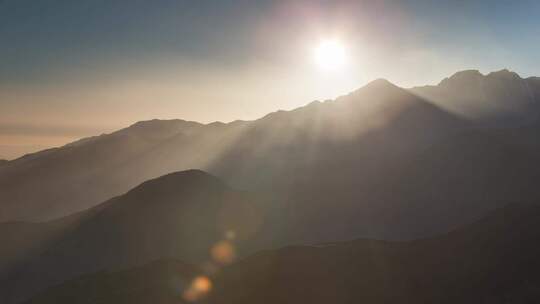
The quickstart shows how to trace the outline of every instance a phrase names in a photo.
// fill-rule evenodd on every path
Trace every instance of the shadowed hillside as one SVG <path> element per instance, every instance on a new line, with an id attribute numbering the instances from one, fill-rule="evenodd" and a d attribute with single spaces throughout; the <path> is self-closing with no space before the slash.
<path id="1" fill-rule="evenodd" d="M 393 225 L 391 229 L 398 227 L 420 234 L 426 226 L 433 227 L 437 224 L 449 227 L 468 216 L 470 222 L 473 218 L 470 214 L 460 215 L 459 209 L 473 209 L 464 202 L 456 201 L 454 206 L 423 205 L 424 209 L 418 210 L 415 202 L 397 206 L 385 205 L 389 210 L 374 205 L 372 213 L 358 214 L 362 205 L 355 209 L 341 209 L 345 207 L 354 208 L 335 201 L 333 208 L 315 205 L 321 201 L 312 200 L 312 207 L 323 211 L 321 215 L 305 205 L 299 210 L 297 205 L 282 197 L 234 191 L 216 178 L 201 171 L 191 170 L 171 174 L 146 182 L 123 195 L 114 198 L 86 211 L 45 223 L 25 223 L 19 222 L 0 224 L 0 241 L 4 245 L 0 257 L 0 296 L 3 303 L 16 303 L 47 287 L 86 273 L 116 270 L 132 267 L 165 258 L 175 258 L 193 265 L 202 265 L 214 259 L 215 247 L 232 236 L 235 242 L 234 247 L 228 249 L 231 245 L 225 244 L 226 259 L 225 264 L 259 251 L 297 244 L 320 243 L 329 239 L 339 239 L 347 235 L 384 229 L 384 224 Z M 457 235 L 459 239 L 478 234 L 478 240 L 492 233 L 520 234 L 527 235 L 521 226 L 513 226 L 518 214 L 513 211 L 509 214 L 513 215 L 508 222 L 498 219 L 506 213 L 501 211 L 481 222 L 494 223 L 480 233 L 469 227 L 483 227 L 479 223 L 468 227 L 468 232 L 454 232 L 445 237 Z M 401 248 L 399 244 L 416 244 L 416 241 L 405 243 L 394 243 L 382 241 L 368 241 L 378 246 L 387 246 Z M 538 207 L 527 207 L 532 213 L 520 212 L 519 215 L 527 215 L 522 224 L 532 223 L 528 216 L 536 216 Z M 318 253 L 319 249 L 300 247 L 308 251 Z M 430 217 L 432 213 L 446 211 L 435 218 Z M 530 234 L 539 231 L 537 227 L 531 226 Z M 320 265 L 334 265 L 329 259 Z M 457 245 L 451 239 L 448 249 Z M 342 245 L 328 247 L 331 252 Z M 464 248 L 477 246 L 471 242 Z M 444 203 L 450 203 L 455 197 L 451 197 Z M 364 250 L 366 245 L 362 242 L 358 242 Z M 421 244 L 432 242 L 425 240 Z"/>
<path id="2" fill-rule="evenodd" d="M 494 212 L 482 220 L 439 237 L 407 242 L 392 242 L 362 239 L 354 241 L 313 246 L 297 246 L 258 253 L 228 267 L 214 278 L 214 287 L 205 302 L 214 303 L 473 303 L 537 303 L 540 299 L 539 279 L 537 275 L 540 267 L 537 257 L 540 253 L 540 207 L 528 205 L 511 205 Z M 53 288 L 25 303 L 31 304 L 66 303 L 85 303 L 92 299 L 98 299 L 103 303 L 182 303 L 181 289 L 185 286 L 177 276 L 189 277 L 184 268 L 178 269 L 178 263 L 171 261 L 161 261 L 131 270 L 115 273 L 100 273 L 83 277 Z M 138 287 L 142 278 L 147 278 L 144 294 Z M 145 295 L 154 295 L 151 300 Z"/>
<path id="3" fill-rule="evenodd" d="M 402 243 L 366 240 L 316 247 L 291 247 L 276 251 L 264 252 L 242 261 L 224 273 L 212 298 L 217 303 L 296 303 L 300 302 L 319 303 L 535 303 L 540 299 L 538 272 L 540 267 L 537 257 L 540 252 L 538 241 L 540 237 L 540 207 L 510 206 L 494 213 L 481 221 L 441 237 Z"/>
<path id="4" fill-rule="evenodd" d="M 43 288 L 81 274 L 103 270 L 118 269 L 146 263 L 156 259 L 172 257 L 199 264 L 209 259 L 210 249 L 230 231 L 234 232 L 235 237 L 243 241 L 243 247 L 237 248 L 237 254 L 271 245 L 275 241 L 269 237 L 279 236 L 280 228 L 272 228 L 272 236 L 263 230 L 264 216 L 262 206 L 271 206 L 253 195 L 232 190 L 216 178 L 201 171 L 192 170 L 170 174 L 144 183 L 123 195 L 111 199 L 89 210 L 53 221 L 38 224 L 22 223 L 0 223 L 0 241 L 3 245 L 0 257 L 0 299 L 2 303 L 13 303 Z"/>
<path id="5" fill-rule="evenodd" d="M 58 289 L 54 288 L 44 293 L 39 301 L 45 303 L 67 303 L 73 301 L 78 302 L 95 303 L 137 304 L 150 303 L 167 304 L 190 303 L 182 299 L 182 291 L 188 287 L 192 279 L 201 272 L 196 267 L 174 260 L 160 260 L 137 268 L 115 272 L 101 272 L 97 274 L 86 275 L 61 285 L 63 289 L 60 294 Z"/>

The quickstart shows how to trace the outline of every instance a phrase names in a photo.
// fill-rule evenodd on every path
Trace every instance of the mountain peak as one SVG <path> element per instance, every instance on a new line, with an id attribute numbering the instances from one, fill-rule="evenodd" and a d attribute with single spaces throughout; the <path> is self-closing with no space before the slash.
<path id="1" fill-rule="evenodd" d="M 503 69 L 498 71 L 492 72 L 486 75 L 488 77 L 494 77 L 504 79 L 515 79 L 522 78 L 515 72 L 511 71 L 507 69 Z"/>
<path id="2" fill-rule="evenodd" d="M 486 75 L 483 74 L 477 70 L 473 69 L 469 70 L 465 70 L 461 71 L 455 73 L 451 76 L 442 80 L 440 84 L 444 85 L 450 83 L 460 83 L 472 81 L 478 79 L 486 78 L 511 79 L 521 79 L 521 77 L 516 73 L 507 69 L 503 69 L 498 71 L 491 72 Z"/>
<path id="3" fill-rule="evenodd" d="M 193 169 L 181 171 L 171 173 L 146 181 L 129 191 L 128 194 L 138 195 L 151 194 L 157 193 L 161 195 L 162 194 L 187 190 L 207 189 L 208 188 L 215 189 L 222 188 L 226 185 L 216 177 L 201 170 Z"/>
<path id="4" fill-rule="evenodd" d="M 444 83 L 454 82 L 469 81 L 473 79 L 484 77 L 484 75 L 477 70 L 473 69 L 469 69 L 471 70 L 467 70 L 459 71 L 453 74 L 453 75 L 442 80 L 440 84 L 446 84 Z"/>
<path id="5" fill-rule="evenodd" d="M 375 88 L 379 89 L 384 88 L 398 88 L 398 87 L 386 79 L 382 78 L 378 78 L 370 82 L 363 87 L 364 88 Z"/>
<path id="6" fill-rule="evenodd" d="M 348 95 L 349 96 L 356 96 L 366 94 L 375 96 L 379 96 L 381 94 L 385 95 L 395 93 L 399 91 L 406 91 L 401 88 L 397 86 L 389 81 L 383 78 L 379 78 L 374 80 L 367 83 L 367 84 Z"/>

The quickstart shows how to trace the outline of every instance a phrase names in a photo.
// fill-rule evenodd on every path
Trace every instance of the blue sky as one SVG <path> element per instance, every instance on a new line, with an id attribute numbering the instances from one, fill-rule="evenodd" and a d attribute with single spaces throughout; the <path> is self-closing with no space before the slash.
<path id="1" fill-rule="evenodd" d="M 478 69 L 483 72 L 508 68 L 526 77 L 540 74 L 540 1 L 505 1 L 499 0 L 455 1 L 264 1 L 98 0 L 88 1 L 66 0 L 0 0 L 0 158 L 65 142 L 77 137 L 113 130 L 138 120 L 157 118 L 182 118 L 206 122 L 216 120 L 253 119 L 278 109 L 290 109 L 317 99 L 333 98 L 361 86 L 369 80 L 382 77 L 402 86 L 433 84 L 459 70 Z M 349 59 L 347 71 L 331 74 L 314 68 L 310 53 L 319 39 L 338 37 L 346 47 Z"/>

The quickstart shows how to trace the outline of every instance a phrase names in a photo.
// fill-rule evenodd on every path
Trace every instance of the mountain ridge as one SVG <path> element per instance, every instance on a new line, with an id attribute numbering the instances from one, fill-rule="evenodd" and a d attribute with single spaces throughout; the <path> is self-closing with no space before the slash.
<path id="1" fill-rule="evenodd" d="M 537 125 L 490 129 L 448 112 L 411 91 L 397 87 L 385 80 L 376 80 L 363 88 L 331 101 L 312 103 L 294 110 L 272 113 L 256 121 L 204 125 L 180 120 L 142 122 L 131 127 L 80 145 L 54 151 L 26 162 L 15 162 L 0 169 L 0 195 L 2 220 L 22 219 L 31 221 L 49 219 L 86 209 L 125 192 L 147 180 L 172 172 L 195 168 L 209 172 L 234 188 L 283 197 L 278 208 L 298 210 L 289 219 L 298 241 L 333 241 L 362 236 L 392 239 L 408 239 L 440 232 L 475 219 L 513 198 L 532 199 L 538 197 L 538 190 L 527 180 L 539 175 L 537 167 L 522 165 L 537 162 L 539 144 L 536 138 Z M 515 174 L 517 167 L 522 168 L 521 177 Z M 318 234 L 320 239 L 302 238 Z M 450 197 L 461 203 L 451 203 Z M 294 221 L 302 224 L 295 228 Z"/>
<path id="2" fill-rule="evenodd" d="M 538 245 L 540 209 L 539 204 L 511 204 L 493 211 L 479 221 L 439 236 L 406 242 L 393 242 L 369 239 L 359 239 L 327 245 L 297 246 L 288 246 L 278 249 L 261 251 L 224 268 L 221 272 L 211 276 L 212 288 L 203 303 L 297 303 L 302 300 L 307 300 L 311 303 L 354 303 L 358 302 L 381 303 L 398 302 L 411 303 L 476 303 L 484 301 L 497 304 L 512 301 L 519 303 L 535 303 L 540 297 L 540 291 L 535 284 L 539 281 L 536 275 L 540 267 L 536 258 L 540 250 Z M 182 294 L 195 272 L 187 271 L 183 263 L 172 260 L 161 260 L 119 272 L 97 273 L 74 279 L 64 284 L 53 287 L 29 300 L 24 304 L 82 303 L 90 298 L 99 297 L 105 304 L 112 303 L 165 304 L 178 302 L 183 303 Z M 135 287 L 143 279 L 147 287 L 143 293 Z M 177 282 L 173 287 L 167 282 Z M 199 275 L 205 273 L 198 270 Z"/>
<path id="3" fill-rule="evenodd" d="M 197 169 L 172 173 L 143 183 L 122 195 L 112 198 L 84 211 L 44 223 L 28 223 L 22 222 L 0 223 L 0 241 L 5 244 L 0 257 L 0 302 L 5 303 L 16 303 L 37 291 L 75 276 L 102 270 L 112 270 L 130 267 L 162 258 L 177 257 L 194 264 L 207 260 L 212 246 L 226 235 L 227 230 L 234 229 L 236 236 L 245 240 L 247 248 L 253 247 L 249 241 L 262 223 L 262 215 L 258 212 L 262 200 L 249 193 L 234 190 L 213 176 Z M 244 248 L 237 248 L 237 255 L 243 254 Z M 268 242 L 262 235 L 261 242 Z"/>
<path id="4" fill-rule="evenodd" d="M 257 146 L 262 136 L 268 140 L 269 149 L 275 149 L 269 146 L 290 144 L 282 140 L 279 144 L 278 136 L 286 138 L 293 134 L 285 134 L 287 128 L 295 129 L 318 141 L 324 137 L 357 136 L 361 129 L 377 128 L 391 117 L 383 117 L 383 111 L 397 115 L 405 108 L 418 104 L 427 105 L 404 90 L 379 79 L 361 89 L 330 102 L 312 103 L 294 110 L 275 112 L 253 121 L 237 121 L 226 124 L 203 124 L 180 120 L 161 121 L 157 120 L 138 122 L 129 127 L 109 134 L 82 140 L 62 147 L 31 154 L 10 162 L 0 170 L 0 200 L 6 202 L 0 206 L 3 216 L 0 221 L 16 219 L 29 220 L 48 219 L 84 209 L 105 199 L 124 192 L 142 181 L 171 172 L 194 168 L 212 171 L 211 167 L 218 165 L 234 146 L 243 141 L 250 141 Z M 379 108 L 370 107 L 368 101 L 378 99 Z M 268 133 L 273 129 L 284 134 L 280 135 Z M 42 206 L 28 207 L 39 200 Z M 88 184 L 87 189 L 81 189 L 80 184 Z M 400 98 L 411 102 L 404 104 L 400 102 Z M 253 137 L 252 133 L 264 133 Z M 9 216 L 10 212 L 20 216 Z M 433 113 L 439 110 L 429 109 Z"/>
<path id="5" fill-rule="evenodd" d="M 534 77 L 524 78 L 514 72 L 507 69 L 491 72 L 484 75 L 477 70 L 467 70 L 458 72 L 444 79 L 439 84 L 411 88 L 410 91 L 451 112 L 475 121 L 481 125 L 496 126 L 514 126 L 533 123 L 540 119 L 540 91 Z"/>

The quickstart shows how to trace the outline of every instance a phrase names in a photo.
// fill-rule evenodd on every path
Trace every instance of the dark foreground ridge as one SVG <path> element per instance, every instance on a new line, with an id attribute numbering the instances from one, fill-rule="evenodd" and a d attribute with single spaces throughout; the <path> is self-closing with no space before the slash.
<path id="1" fill-rule="evenodd" d="M 213 287 L 203 303 L 339 303 L 495 303 L 538 303 L 540 299 L 540 263 L 537 258 L 540 253 L 540 207 L 531 205 L 512 205 L 496 211 L 480 221 L 439 237 L 407 242 L 391 242 L 363 239 L 354 241 L 316 246 L 297 246 L 262 252 L 244 259 L 212 277 Z M 183 303 L 182 290 L 196 273 L 202 273 L 177 261 L 164 260 L 121 272 L 88 275 L 55 287 L 35 297 L 25 304 L 75 304 L 96 301 L 106 304 L 120 303 L 157 304 Z"/>
<path id="2" fill-rule="evenodd" d="M 88 210 L 56 220 L 42 223 L 13 222 L 0 224 L 0 241 L 2 248 L 0 255 L 0 303 L 16 303 L 47 287 L 80 275 L 97 271 L 127 268 L 147 263 L 157 259 L 170 257 L 184 260 L 191 263 L 199 263 L 209 258 L 209 248 L 223 237 L 228 230 L 234 230 L 240 238 L 257 228 L 254 218 L 259 214 L 253 212 L 260 201 L 250 194 L 233 190 L 215 177 L 199 170 L 189 170 L 169 174 L 143 183 L 125 194 L 111 199 Z M 243 253 L 238 247 L 238 254 Z"/>

